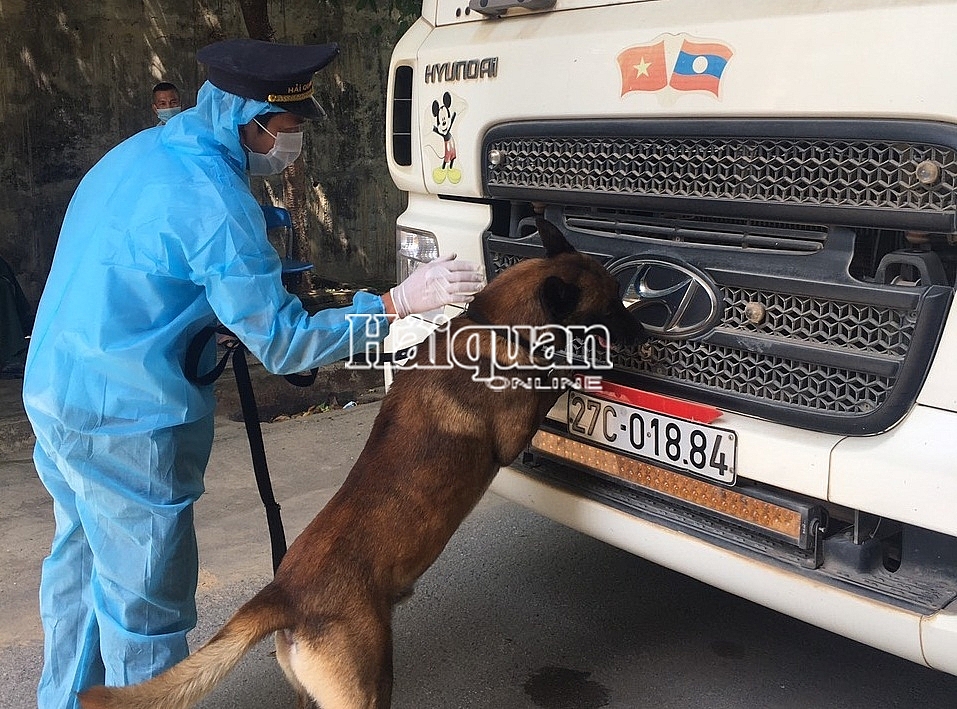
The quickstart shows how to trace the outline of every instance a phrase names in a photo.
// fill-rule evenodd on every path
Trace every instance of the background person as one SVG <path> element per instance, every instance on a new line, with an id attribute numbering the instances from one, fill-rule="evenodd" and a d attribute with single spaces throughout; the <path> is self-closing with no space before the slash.
<path id="1" fill-rule="evenodd" d="M 201 88 L 196 106 L 159 131 L 141 131 L 109 152 L 81 181 L 65 216 L 49 279 L 41 298 L 27 360 L 23 392 L 25 407 L 37 438 L 33 462 L 53 499 L 56 528 L 50 555 L 42 562 L 40 608 L 45 637 L 44 664 L 38 689 L 39 709 L 77 708 L 76 692 L 96 684 L 122 685 L 146 680 L 188 655 L 186 633 L 195 626 L 198 563 L 192 506 L 203 491 L 203 477 L 212 442 L 214 403 L 212 386 L 195 386 L 183 375 L 187 344 L 204 327 L 221 322 L 274 374 L 301 372 L 347 356 L 386 336 L 390 316 L 424 312 L 448 303 L 469 301 L 483 279 L 478 265 L 448 257 L 424 265 L 383 297 L 359 291 L 351 306 L 310 315 L 282 286 L 280 258 L 267 239 L 262 211 L 250 191 L 248 173 L 278 172 L 296 159 L 302 145 L 302 121 L 320 115 L 312 96 L 312 74 L 338 54 L 336 45 L 294 46 L 248 40 L 228 40 L 202 49 L 197 57 L 208 66 L 208 80 Z M 209 343 L 200 372 L 214 365 L 216 345 Z M 367 314 L 375 322 L 349 322 L 349 314 Z"/>
<path id="2" fill-rule="evenodd" d="M 182 111 L 180 92 L 177 87 L 173 83 L 167 82 L 159 82 L 152 88 L 152 108 L 158 119 L 160 124 L 164 124 L 171 118 Z"/>

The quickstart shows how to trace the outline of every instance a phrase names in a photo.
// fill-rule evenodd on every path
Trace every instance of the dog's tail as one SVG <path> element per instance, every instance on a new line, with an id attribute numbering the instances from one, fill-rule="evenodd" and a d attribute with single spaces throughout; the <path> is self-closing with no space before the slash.
<path id="1" fill-rule="evenodd" d="M 291 625 L 292 615 L 279 588 L 270 583 L 239 609 L 207 643 L 188 657 L 158 676 L 140 684 L 123 687 L 96 686 L 79 694 L 82 709 L 186 709 L 193 706 L 219 683 L 252 647 L 270 634 Z"/>

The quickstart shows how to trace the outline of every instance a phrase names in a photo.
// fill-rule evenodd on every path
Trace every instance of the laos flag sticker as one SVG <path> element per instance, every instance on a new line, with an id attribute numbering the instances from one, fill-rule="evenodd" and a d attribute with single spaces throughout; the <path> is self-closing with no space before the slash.
<path id="1" fill-rule="evenodd" d="M 709 91 L 717 97 L 721 76 L 732 54 L 731 48 L 719 43 L 701 43 L 689 41 L 685 39 L 682 44 L 671 73 L 670 86 L 678 91 L 689 91 L 700 90 Z"/>

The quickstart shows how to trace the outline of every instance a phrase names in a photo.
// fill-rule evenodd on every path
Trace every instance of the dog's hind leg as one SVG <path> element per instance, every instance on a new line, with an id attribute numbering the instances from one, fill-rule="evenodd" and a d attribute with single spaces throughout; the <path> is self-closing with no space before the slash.
<path id="1" fill-rule="evenodd" d="M 287 680 L 297 694 L 296 709 L 312 709 L 315 705 L 307 690 L 295 675 L 290 664 L 290 656 L 294 648 L 294 641 L 292 631 L 285 629 L 279 631 L 275 634 L 276 658 Z"/>
<path id="2" fill-rule="evenodd" d="M 277 640 L 277 658 L 297 691 L 304 690 L 323 709 L 388 709 L 391 703 L 392 681 L 392 660 L 391 629 L 388 622 L 383 624 L 366 616 L 361 623 L 340 621 L 331 622 L 316 635 L 304 636 L 298 631 Z M 280 651 L 280 643 L 286 646 Z"/>

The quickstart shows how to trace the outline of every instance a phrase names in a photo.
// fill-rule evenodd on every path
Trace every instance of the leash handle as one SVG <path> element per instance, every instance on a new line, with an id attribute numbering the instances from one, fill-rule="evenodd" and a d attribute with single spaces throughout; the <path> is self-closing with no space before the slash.
<path id="1" fill-rule="evenodd" d="M 216 365 L 210 371 L 203 374 L 199 374 L 199 366 L 202 355 L 209 341 L 215 334 L 220 333 L 224 334 L 229 332 L 220 326 L 205 326 L 192 339 L 188 345 L 184 363 L 184 374 L 189 381 L 200 386 L 205 386 L 213 383 L 221 376 L 231 355 L 236 347 L 241 346 L 238 342 L 226 345 L 226 351 Z"/>
<path id="2" fill-rule="evenodd" d="M 229 359 L 237 350 L 245 347 L 238 339 L 234 339 L 224 344 L 226 351 L 214 367 L 208 372 L 204 374 L 198 374 L 200 360 L 210 338 L 215 334 L 233 335 L 230 331 L 222 326 L 207 326 L 200 330 L 193 338 L 188 345 L 184 363 L 184 372 L 187 379 L 194 384 L 205 386 L 213 383 L 221 376 L 224 371 Z M 320 368 L 312 368 L 309 373 L 302 373 L 283 375 L 288 382 L 299 387 L 308 387 L 315 383 Z"/>

